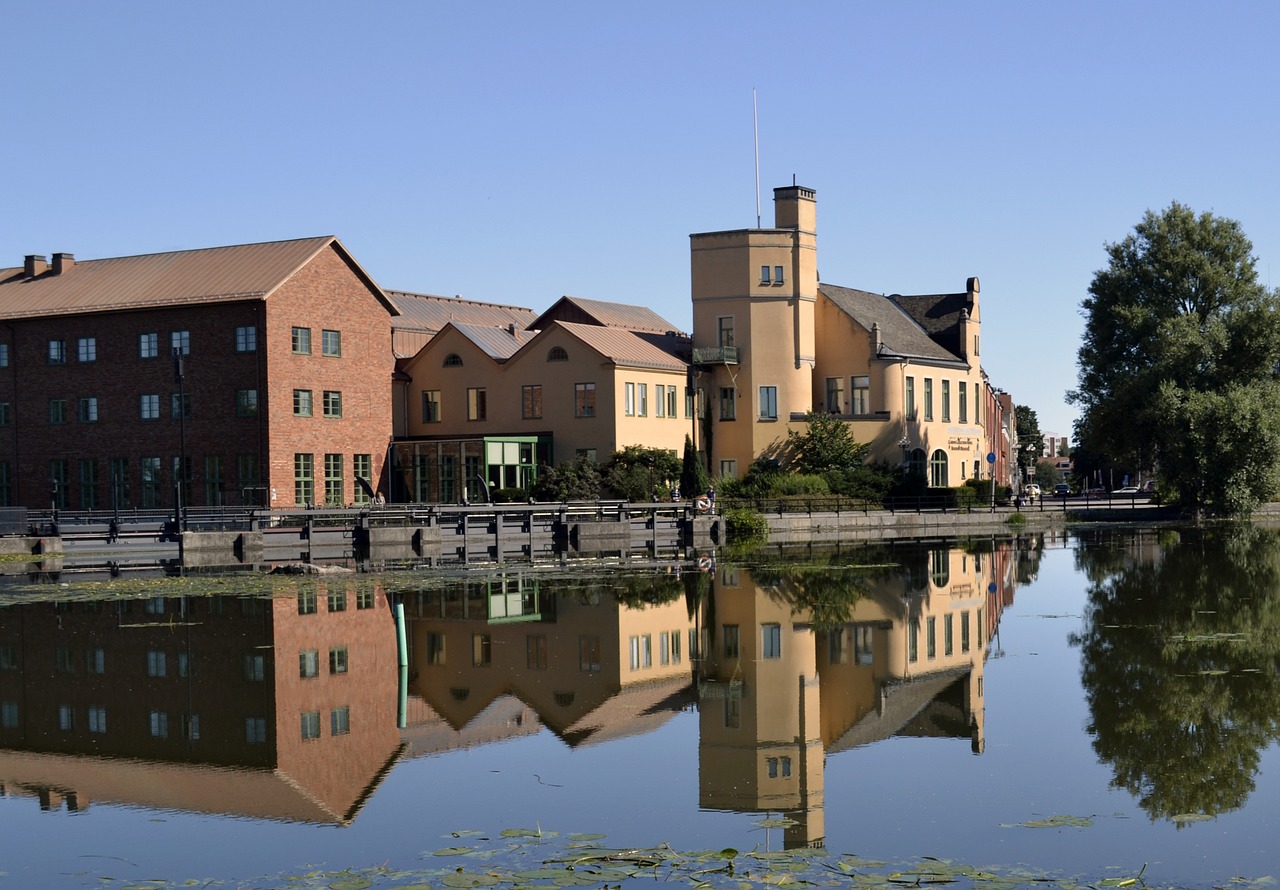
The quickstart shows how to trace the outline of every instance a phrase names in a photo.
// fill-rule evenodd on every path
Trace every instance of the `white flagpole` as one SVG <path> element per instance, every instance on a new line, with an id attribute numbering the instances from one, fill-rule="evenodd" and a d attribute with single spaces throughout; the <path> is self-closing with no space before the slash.
<path id="1" fill-rule="evenodd" d="M 760 228 L 761 220 L 760 180 L 759 167 L 758 113 L 756 94 L 756 90 L 753 86 L 753 116 L 754 138 L 755 160 L 755 188 L 756 196 L 757 228 Z"/>

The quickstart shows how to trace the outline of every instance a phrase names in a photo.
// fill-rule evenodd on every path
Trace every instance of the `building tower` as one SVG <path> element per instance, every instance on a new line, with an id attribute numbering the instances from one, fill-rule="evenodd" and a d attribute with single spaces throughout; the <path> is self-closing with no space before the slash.
<path id="1" fill-rule="evenodd" d="M 698 448 L 706 454 L 710 472 L 735 477 L 745 473 L 756 455 L 770 456 L 786 439 L 793 415 L 801 415 L 813 409 L 814 319 L 818 287 L 816 240 L 816 196 L 814 190 L 794 185 L 774 190 L 775 227 L 691 234 L 694 368 L 692 374 L 700 415 Z"/>

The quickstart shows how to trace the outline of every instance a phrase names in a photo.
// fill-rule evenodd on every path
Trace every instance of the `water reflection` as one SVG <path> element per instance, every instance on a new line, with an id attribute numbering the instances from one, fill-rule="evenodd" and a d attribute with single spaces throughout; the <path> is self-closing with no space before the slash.
<path id="1" fill-rule="evenodd" d="M 1262 751 L 1280 736 L 1280 542 L 1273 531 L 1255 527 L 1154 532 L 1122 538 L 1100 534 L 1078 552 L 1078 562 L 1087 575 L 1089 611 L 1084 629 L 1071 641 L 1082 649 L 1082 679 L 1091 712 L 1089 728 L 1096 753 L 1114 772 L 1113 784 L 1130 792 L 1152 818 L 1168 819 L 1192 814 L 1215 815 L 1242 807 L 1253 790 Z"/>
<path id="2" fill-rule="evenodd" d="M 282 579 L 263 597 L 212 596 L 29 603 L 0 610 L 0 776 L 4 793 L 38 796 L 41 807 L 82 809 L 93 801 L 297 821 L 348 824 L 397 760 L 548 731 L 574 749 L 652 731 L 682 711 L 698 712 L 698 804 L 705 810 L 784 815 L 787 847 L 824 845 L 826 756 L 904 734 L 962 740 L 977 754 L 985 748 L 984 663 L 1002 611 L 1022 577 L 1034 575 L 1040 550 L 1034 537 L 957 546 L 918 543 L 821 555 L 799 566 L 782 558 L 702 571 L 560 577 L 522 570 L 450 584 L 425 575 L 415 581 Z M 405 607 L 408 668 L 399 670 L 393 604 Z"/>

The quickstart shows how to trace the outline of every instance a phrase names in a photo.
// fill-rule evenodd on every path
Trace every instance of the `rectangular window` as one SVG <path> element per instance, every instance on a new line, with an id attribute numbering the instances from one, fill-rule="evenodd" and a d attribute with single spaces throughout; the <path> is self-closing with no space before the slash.
<path id="1" fill-rule="evenodd" d="M 296 416 L 312 416 L 313 412 L 312 395 L 312 390 L 296 389 L 293 392 L 293 414 Z"/>
<path id="2" fill-rule="evenodd" d="M 835 377 L 826 379 L 825 398 L 824 408 L 827 413 L 836 414 L 842 413 L 844 404 L 843 383 L 843 378 Z"/>
<path id="3" fill-rule="evenodd" d="M 760 418 L 768 420 L 777 420 L 777 386 L 761 386 L 759 389 L 759 404 Z"/>
<path id="4" fill-rule="evenodd" d="M 736 419 L 736 391 L 734 387 L 720 387 L 720 420 L 732 420 Z"/>
<path id="5" fill-rule="evenodd" d="M 666 387 L 663 383 L 655 386 L 655 416 L 661 418 L 666 416 Z"/>
<path id="6" fill-rule="evenodd" d="M 61 424 L 67 422 L 67 403 L 65 399 L 49 399 L 49 420 L 51 424 Z"/>
<path id="7" fill-rule="evenodd" d="M 734 317 L 718 317 L 718 345 L 721 347 L 733 347 L 736 345 L 735 338 L 735 328 Z"/>
<path id="8" fill-rule="evenodd" d="M 943 422 L 950 422 L 951 418 L 951 381 L 945 379 L 941 381 L 942 414 L 941 418 Z"/>
<path id="9" fill-rule="evenodd" d="M 630 670 L 638 670 L 640 666 L 640 639 L 638 635 L 633 635 L 629 637 L 629 666 Z"/>
<path id="10" fill-rule="evenodd" d="M 5 701 L 0 704 L 0 727 L 7 729 L 14 729 L 18 728 L 20 724 L 19 711 L 19 704 L 15 701 Z"/>
<path id="11" fill-rule="evenodd" d="M 340 331 L 334 330 L 322 330 L 322 355 L 328 357 L 341 357 L 341 335 Z"/>
<path id="12" fill-rule="evenodd" d="M 266 741 L 266 719 L 259 717 L 249 717 L 245 719 L 245 735 L 246 743 L 251 744 L 264 744 Z"/>
<path id="13" fill-rule="evenodd" d="M 640 664 L 642 668 L 648 668 L 652 666 L 653 662 L 653 656 L 652 635 L 646 634 L 641 637 L 640 644 Z"/>
<path id="14" fill-rule="evenodd" d="M 439 497 L 442 503 L 453 503 L 457 497 L 456 482 L 457 467 L 455 455 L 441 455 L 439 459 Z"/>
<path id="15" fill-rule="evenodd" d="M 635 384 L 627 381 L 624 385 L 624 412 L 625 416 L 635 416 L 636 410 L 636 397 Z"/>
<path id="16" fill-rule="evenodd" d="M 728 658 L 736 658 L 740 657 L 740 627 L 736 624 L 726 624 L 722 626 L 723 630 L 723 657 Z"/>
<path id="17" fill-rule="evenodd" d="M 262 682 L 265 678 L 266 658 L 264 654 L 258 653 L 245 654 L 243 661 L 244 673 L 244 679 L 253 682 Z"/>
<path id="18" fill-rule="evenodd" d="M 981 424 L 981 383 L 975 381 L 974 386 L 974 424 Z"/>
<path id="19" fill-rule="evenodd" d="M 870 388 L 870 376 L 855 376 L 851 378 L 852 390 L 852 397 L 851 414 L 856 415 L 866 415 L 871 413 L 869 396 Z"/>
<path id="20" fill-rule="evenodd" d="M 932 421 L 934 418 L 933 401 L 933 382 L 932 378 L 925 378 L 924 383 L 924 421 Z"/>
<path id="21" fill-rule="evenodd" d="M 596 408 L 596 388 L 595 383 L 576 383 L 575 388 L 575 418 L 594 417 Z"/>
<path id="22" fill-rule="evenodd" d="M 90 674 L 100 675 L 105 673 L 105 652 L 104 648 L 92 647 L 85 650 L 86 672 Z"/>
<path id="23" fill-rule="evenodd" d="M 904 409 L 907 420 L 916 420 L 915 382 L 913 377 L 908 376 L 905 378 L 904 397 Z"/>
<path id="24" fill-rule="evenodd" d="M 422 419 L 424 423 L 437 423 L 441 421 L 441 408 L 440 391 L 436 390 L 428 390 L 422 392 Z"/>
<path id="25" fill-rule="evenodd" d="M 8 367 L 10 363 L 10 358 L 9 343 L 0 343 L 0 368 Z"/>
<path id="26" fill-rule="evenodd" d="M 961 653 L 967 653 L 970 649 L 970 621 L 969 612 L 966 610 L 961 612 L 960 620 L 961 642 Z"/>
<path id="27" fill-rule="evenodd" d="M 155 507 L 159 505 L 160 482 L 160 457 L 142 457 L 140 461 L 140 503 L 142 507 Z"/>
<path id="28" fill-rule="evenodd" d="M 344 462 L 342 453 L 326 453 L 324 457 L 325 481 L 325 505 L 338 506 L 344 504 Z"/>
<path id="29" fill-rule="evenodd" d="M 320 738 L 320 715 L 318 711 L 300 713 L 300 718 L 301 738 L 304 740 L 311 740 Z"/>
<path id="30" fill-rule="evenodd" d="M 964 424 L 968 422 L 967 417 L 968 413 L 967 396 L 967 382 L 961 380 L 958 384 L 958 417 L 959 423 Z"/>
<path id="31" fill-rule="evenodd" d="M 174 418 L 189 418 L 191 415 L 191 395 L 188 393 L 171 393 L 171 416 Z"/>
<path id="32" fill-rule="evenodd" d="M 348 649 L 345 647 L 334 647 L 329 649 L 329 670 L 330 674 L 345 674 L 348 670 Z"/>
<path id="33" fill-rule="evenodd" d="M 190 354 L 190 332 L 185 330 L 171 332 L 171 354 L 183 356 Z"/>
<path id="34" fill-rule="evenodd" d="M 356 477 L 363 479 L 372 486 L 372 456 L 368 454 L 353 454 L 353 472 Z M 353 482 L 354 488 L 353 504 L 366 504 L 370 502 L 370 496 L 358 482 Z"/>
<path id="35" fill-rule="evenodd" d="M 58 717 L 59 729 L 63 731 L 71 731 L 75 729 L 74 710 L 71 705 L 60 705 L 58 709 Z"/>
<path id="36" fill-rule="evenodd" d="M 143 333 L 139 335 L 139 357 L 145 359 L 156 358 L 158 355 L 158 333 Z"/>
<path id="37" fill-rule="evenodd" d="M 770 266 L 766 265 L 761 265 L 760 270 L 760 284 L 765 285 L 770 284 L 771 279 L 770 274 Z"/>
<path id="38" fill-rule="evenodd" d="M 66 345 L 64 340 L 58 339 L 52 339 L 48 341 L 48 360 L 49 364 L 66 364 Z"/>
<path id="39" fill-rule="evenodd" d="M 252 326 L 238 326 L 235 330 L 235 352 L 252 352 L 256 351 L 256 327 Z"/>
<path id="40" fill-rule="evenodd" d="M 474 634 L 472 638 L 473 650 L 473 666 L 489 666 L 492 662 L 492 649 L 491 636 L 487 634 Z"/>
<path id="41" fill-rule="evenodd" d="M 60 509 L 67 509 L 70 503 L 69 490 L 69 464 L 67 459 L 58 458 L 50 460 L 50 476 L 54 506 Z"/>
<path id="42" fill-rule="evenodd" d="M 342 403 L 342 393 L 339 391 L 323 391 L 323 413 L 325 418 L 341 418 L 343 414 Z"/>
<path id="43" fill-rule="evenodd" d="M 528 669 L 537 670 L 547 670 L 547 637 L 543 635 L 526 635 L 526 665 Z"/>
<path id="44" fill-rule="evenodd" d="M 311 354 L 311 332 L 309 328 L 303 327 L 293 327 L 291 334 L 292 352 L 295 354 Z"/>
<path id="45" fill-rule="evenodd" d="M 329 591 L 327 594 L 327 611 L 330 613 L 346 612 L 347 604 L 347 594 L 345 590 L 340 591 Z"/>
<path id="46" fill-rule="evenodd" d="M 347 734 L 350 732 L 350 710 L 348 705 L 336 708 L 332 708 L 330 713 L 331 719 L 331 734 L 335 736 Z"/>
<path id="47" fill-rule="evenodd" d="M 472 387 L 467 389 L 467 420 L 472 421 L 486 420 L 487 415 L 487 396 L 485 388 Z"/>
<path id="48" fill-rule="evenodd" d="M 426 656 L 427 664 L 432 665 L 446 665 L 446 638 L 443 633 L 437 632 L 429 632 L 427 635 L 427 651 Z"/>
<path id="49" fill-rule="evenodd" d="M 65 646 L 57 646 L 55 649 L 55 668 L 56 672 L 74 674 L 75 670 L 74 660 L 72 654 L 71 649 Z"/>
<path id="50" fill-rule="evenodd" d="M 93 458 L 83 458 L 79 460 L 80 480 L 80 505 L 82 509 L 93 510 L 98 508 L 98 487 L 97 460 Z"/>
<path id="51" fill-rule="evenodd" d="M 160 418 L 159 398 L 159 394 L 144 394 L 140 396 L 140 416 L 142 420 L 154 420 Z"/>
<path id="52" fill-rule="evenodd" d="M 936 656 L 936 619 L 933 615 L 926 619 L 926 657 L 933 660 Z"/>
<path id="53" fill-rule="evenodd" d="M 685 405 L 684 418 L 689 419 L 694 418 L 696 394 L 702 390 L 696 390 L 692 387 L 686 387 L 685 392 Z"/>
<path id="54" fill-rule="evenodd" d="M 944 656 L 951 656 L 953 653 L 953 615 L 949 613 L 944 616 Z"/>
<path id="55" fill-rule="evenodd" d="M 677 418 L 677 387 L 673 385 L 667 387 L 667 407 L 666 414 L 668 417 Z"/>
<path id="56" fill-rule="evenodd" d="M 908 658 L 909 662 L 914 663 L 918 661 L 919 654 L 918 650 L 919 642 L 919 621 L 911 620 L 908 626 Z"/>
<path id="57" fill-rule="evenodd" d="M 258 394 L 256 389 L 243 389 L 236 392 L 236 415 L 244 417 L 256 416 L 258 412 Z"/>
<path id="58" fill-rule="evenodd" d="M 78 407 L 78 417 L 80 422 L 96 422 L 98 419 L 98 399 L 94 397 L 79 398 Z"/>
<path id="59" fill-rule="evenodd" d="M 784 267 L 780 265 L 774 266 L 774 284 L 784 284 Z"/>
<path id="60" fill-rule="evenodd" d="M 106 708 L 99 706 L 90 706 L 88 709 L 88 731 L 91 733 L 104 734 L 106 731 Z"/>
<path id="61" fill-rule="evenodd" d="M 299 674 L 300 678 L 314 678 L 318 677 L 319 669 L 318 650 L 304 650 L 299 652 Z"/>
<path id="62" fill-rule="evenodd" d="M 299 591 L 297 598 L 299 615 L 310 615 L 317 614 L 318 608 L 318 599 L 315 591 Z"/>
<path id="63" fill-rule="evenodd" d="M 537 384 L 531 385 L 523 385 L 521 393 L 522 415 L 523 419 L 542 419 L 542 386 Z"/>
<path id="64" fill-rule="evenodd" d="M 167 662 L 166 653 L 161 650 L 149 650 L 147 653 L 147 673 L 149 677 L 159 678 L 167 676 Z"/>
<path id="65" fill-rule="evenodd" d="M 777 623 L 767 623 L 762 626 L 762 656 L 767 659 L 776 659 L 781 657 L 781 626 Z"/>
<path id="66" fill-rule="evenodd" d="M 96 361 L 96 338 L 88 337 L 77 339 L 77 360 L 81 363 L 91 363 Z"/>
<path id="67" fill-rule="evenodd" d="M 303 505 L 312 503 L 314 498 L 314 459 L 311 453 L 295 453 L 294 459 L 295 481 L 295 504 Z"/>
<path id="68" fill-rule="evenodd" d="M 659 664 L 666 665 L 670 664 L 670 634 L 662 631 L 659 635 Z"/>
<path id="69" fill-rule="evenodd" d="M 638 416 L 644 417 L 648 416 L 648 385 L 645 383 L 639 383 L 637 391 L 638 400 L 637 403 L 637 410 Z"/>
<path id="70" fill-rule="evenodd" d="M 17 648 L 12 644 L 0 644 L 0 670 L 18 670 L 18 665 Z"/>
<path id="71" fill-rule="evenodd" d="M 737 478 L 737 464 L 736 460 L 720 460 L 720 475 L 730 478 Z"/>
<path id="72" fill-rule="evenodd" d="M 592 672 L 601 670 L 601 638 L 597 636 L 580 636 L 579 645 L 580 671 Z"/>

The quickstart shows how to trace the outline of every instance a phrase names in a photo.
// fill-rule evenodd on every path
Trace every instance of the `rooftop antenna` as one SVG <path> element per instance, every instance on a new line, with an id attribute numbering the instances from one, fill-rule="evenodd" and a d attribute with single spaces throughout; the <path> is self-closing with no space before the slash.
<path id="1" fill-rule="evenodd" d="M 756 203 L 757 229 L 761 226 L 760 176 L 759 171 L 759 151 L 757 95 L 756 90 L 753 86 L 753 116 L 754 138 L 755 162 L 755 181 Z"/>

